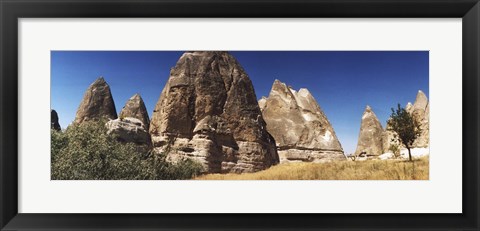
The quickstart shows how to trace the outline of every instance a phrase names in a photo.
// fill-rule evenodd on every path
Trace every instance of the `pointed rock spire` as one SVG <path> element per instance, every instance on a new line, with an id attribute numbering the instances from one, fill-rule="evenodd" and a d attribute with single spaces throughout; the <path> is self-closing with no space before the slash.
<path id="1" fill-rule="evenodd" d="M 360 131 L 356 150 L 355 155 L 363 154 L 370 155 L 381 155 L 383 152 L 383 136 L 384 131 L 381 124 L 378 119 L 376 115 L 373 111 L 371 107 L 367 105 L 364 112 L 362 116 Z"/>
<path id="2" fill-rule="evenodd" d="M 413 110 L 417 110 L 420 109 L 424 111 L 425 111 L 428 104 L 428 100 L 426 96 L 423 92 L 424 91 L 419 90 L 416 96 L 415 102 L 414 102 L 413 106 Z"/>
<path id="3" fill-rule="evenodd" d="M 51 129 L 53 129 L 59 131 L 61 130 L 61 127 L 59 123 L 59 119 L 58 115 L 56 111 L 52 109 L 51 112 Z"/>
<path id="4" fill-rule="evenodd" d="M 150 120 L 144 102 L 142 98 L 139 94 L 135 94 L 128 100 L 120 113 L 119 117 L 124 118 L 129 117 L 139 119 L 143 124 L 146 130 L 148 131 Z"/>
<path id="5" fill-rule="evenodd" d="M 103 118 L 110 119 L 117 119 L 117 114 L 114 103 L 110 88 L 103 77 L 99 77 L 89 86 L 84 95 L 76 114 L 75 123 L 79 124 L 85 121 L 94 120 L 98 120 Z"/>
<path id="6" fill-rule="evenodd" d="M 277 98 L 282 100 L 277 101 L 275 102 L 280 104 L 275 107 L 292 107 L 297 108 L 298 106 L 296 102 L 295 97 L 292 90 L 284 83 L 277 79 L 275 79 L 268 97 L 266 101 L 271 98 Z M 262 110 L 265 109 L 264 107 Z"/>
<path id="7" fill-rule="evenodd" d="M 420 129 L 422 130 L 420 135 L 415 141 L 412 146 L 415 147 L 419 147 L 423 148 L 429 146 L 429 103 L 428 99 L 424 93 L 420 90 L 419 90 L 416 96 L 416 99 L 414 104 L 413 105 L 411 112 L 410 112 L 413 116 L 420 124 Z"/>
<path id="8" fill-rule="evenodd" d="M 268 98 L 264 98 L 258 103 L 262 105 L 262 113 L 264 118 L 267 123 L 267 129 L 274 138 L 276 142 L 281 162 L 298 161 L 320 161 L 334 159 L 345 159 L 342 148 L 330 123 L 320 107 L 314 98 L 306 88 L 302 88 L 297 92 L 290 87 L 276 79 L 273 84 Z"/>
<path id="9" fill-rule="evenodd" d="M 263 119 L 251 81 L 245 71 L 234 57 L 227 52 L 212 51 L 185 52 L 178 61 L 175 67 L 171 69 L 170 76 L 155 107 L 150 124 L 150 131 L 155 148 L 155 152 L 162 152 L 167 149 L 171 150 L 168 155 L 170 160 L 186 158 L 192 158 L 202 163 L 207 172 L 252 172 L 265 169 L 278 162 L 278 155 L 275 148 L 275 142 L 266 129 L 266 125 Z"/>

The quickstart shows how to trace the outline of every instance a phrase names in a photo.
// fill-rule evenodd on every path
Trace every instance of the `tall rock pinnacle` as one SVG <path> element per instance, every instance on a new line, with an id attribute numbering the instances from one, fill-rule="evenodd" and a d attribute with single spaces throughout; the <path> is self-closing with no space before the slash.
<path id="1" fill-rule="evenodd" d="M 93 82 L 88 88 L 85 93 L 76 113 L 75 123 L 79 124 L 86 121 L 93 120 L 98 120 L 103 118 L 108 119 L 116 119 L 117 115 L 112 95 L 109 86 L 106 82 L 102 76 Z"/>
<path id="2" fill-rule="evenodd" d="M 420 123 L 421 132 L 420 136 L 416 139 L 412 146 L 414 147 L 418 147 L 422 148 L 430 146 L 429 145 L 429 102 L 425 94 L 420 90 L 419 90 L 417 94 L 416 99 L 414 103 L 412 108 L 413 108 L 411 113 L 416 120 Z"/>
<path id="3" fill-rule="evenodd" d="M 384 131 L 380 122 L 370 106 L 367 105 L 365 110 L 362 116 L 361 126 L 356 150 L 355 155 L 363 154 L 377 156 L 383 154 L 383 141 Z"/>
<path id="4" fill-rule="evenodd" d="M 204 52 L 185 52 L 171 71 L 170 76 L 153 111 L 150 127 L 155 152 L 168 152 L 168 158 L 173 161 L 184 158 L 192 158 L 202 163 L 207 172 L 252 172 L 265 169 L 279 162 L 275 146 L 275 141 L 268 132 L 257 102 L 253 86 L 247 74 L 234 57 L 227 52 L 208 51 Z"/>
<path id="5" fill-rule="evenodd" d="M 129 117 L 138 119 L 142 122 L 145 127 L 146 130 L 148 131 L 150 120 L 143 100 L 139 94 L 135 94 L 128 100 L 120 113 L 119 117 L 122 118 Z"/>
<path id="6" fill-rule="evenodd" d="M 259 102 L 262 112 L 264 118 L 267 123 L 267 130 L 275 138 L 281 162 L 300 161 L 322 161 L 336 159 L 345 159 L 342 147 L 328 119 L 310 92 L 306 89 L 302 88 L 297 92 L 278 80 L 275 80 L 273 84 L 268 98 L 262 98 Z"/>
<path id="7" fill-rule="evenodd" d="M 428 100 L 426 96 L 423 92 L 424 91 L 419 90 L 416 96 L 416 99 L 413 105 L 413 109 L 414 111 L 420 109 L 424 111 L 425 111 L 428 104 Z"/>

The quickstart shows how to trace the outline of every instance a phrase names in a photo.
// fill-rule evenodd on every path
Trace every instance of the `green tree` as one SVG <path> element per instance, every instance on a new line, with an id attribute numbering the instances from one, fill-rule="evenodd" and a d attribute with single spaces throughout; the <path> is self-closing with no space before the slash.
<path id="1" fill-rule="evenodd" d="M 191 160 L 181 160 L 175 163 L 168 162 L 166 159 L 166 154 L 154 154 L 143 148 L 139 148 L 135 144 L 119 142 L 115 136 L 107 134 L 107 130 L 104 125 L 104 121 L 98 122 L 85 122 L 80 125 L 73 125 L 68 127 L 64 132 L 60 131 L 51 130 L 51 178 L 54 180 L 148 180 L 171 179 L 190 179 L 202 171 L 202 166 L 198 163 Z"/>
<path id="2" fill-rule="evenodd" d="M 412 161 L 411 150 L 412 145 L 418 136 L 420 136 L 421 132 L 420 124 L 414 117 L 398 104 L 397 109 L 391 108 L 392 112 L 390 119 L 387 121 L 389 130 L 394 132 L 394 139 L 398 141 L 404 145 L 407 149 L 409 154 L 409 160 Z"/>

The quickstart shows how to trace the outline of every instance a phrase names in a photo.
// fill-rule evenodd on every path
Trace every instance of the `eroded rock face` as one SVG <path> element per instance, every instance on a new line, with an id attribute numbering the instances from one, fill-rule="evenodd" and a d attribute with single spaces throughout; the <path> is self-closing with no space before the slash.
<path id="1" fill-rule="evenodd" d="M 361 126 L 356 150 L 354 155 L 358 155 L 377 156 L 383 154 L 383 141 L 384 131 L 381 124 L 373 111 L 370 106 L 367 106 L 362 116 Z"/>
<path id="2" fill-rule="evenodd" d="M 110 119 L 117 119 L 117 114 L 112 96 L 109 85 L 106 82 L 102 76 L 92 83 L 86 91 L 79 107 L 76 113 L 75 123 L 80 124 L 83 122 L 91 120 Z"/>
<path id="3" fill-rule="evenodd" d="M 119 116 L 120 118 L 124 118 L 128 117 L 135 118 L 141 121 L 146 130 L 148 131 L 149 127 L 150 120 L 143 100 L 139 94 L 135 94 L 127 101 L 125 105 L 122 109 Z"/>
<path id="4" fill-rule="evenodd" d="M 419 150 L 429 147 L 429 102 L 425 94 L 420 90 L 419 90 L 416 97 L 414 104 L 408 102 L 405 108 L 405 110 L 409 113 L 420 123 L 420 127 L 422 131 L 421 135 L 416 139 L 411 148 L 419 148 Z M 384 136 L 384 152 L 390 152 L 389 147 L 392 145 L 396 145 L 403 149 L 406 147 L 398 141 L 391 141 L 395 134 L 395 132 L 388 130 L 388 124 Z"/>
<path id="5" fill-rule="evenodd" d="M 396 133 L 395 132 L 391 130 L 391 126 L 388 125 L 388 120 L 387 123 L 383 136 L 383 153 L 393 153 L 394 147 L 391 146 L 395 146 L 398 148 L 404 148 L 404 145 L 399 142 L 398 139 L 395 138 Z"/>
<path id="6" fill-rule="evenodd" d="M 227 52 L 206 51 L 208 52 L 185 52 L 171 71 L 169 79 L 160 96 L 151 119 L 150 128 L 154 148 L 156 153 L 168 151 L 168 158 L 174 161 L 186 157 L 195 159 L 203 164 L 207 172 L 218 172 L 222 173 L 231 172 L 252 172 L 265 169 L 279 162 L 275 146 L 275 141 L 268 132 L 257 102 L 253 86 L 248 76 L 234 57 Z"/>
<path id="7" fill-rule="evenodd" d="M 429 105 L 428 100 L 425 94 L 420 90 L 419 90 L 417 94 L 416 99 L 413 105 L 413 109 L 411 113 L 416 120 L 420 123 L 420 127 L 422 131 L 421 135 L 416 139 L 412 146 L 418 148 L 424 148 L 429 146 Z"/>
<path id="8" fill-rule="evenodd" d="M 53 129 L 59 131 L 61 130 L 61 127 L 59 123 L 59 119 L 58 115 L 56 111 L 52 109 L 51 112 L 51 129 Z"/>
<path id="9" fill-rule="evenodd" d="M 413 109 L 413 104 L 412 106 L 411 102 L 408 102 L 405 108 L 405 109 L 408 113 L 412 113 Z"/>
<path id="10" fill-rule="evenodd" d="M 313 161 L 317 162 L 321 161 L 337 159 L 346 159 L 343 153 L 342 147 L 331 125 L 326 116 L 314 98 L 307 89 L 303 88 L 297 92 L 278 80 L 275 80 L 268 98 L 262 98 L 259 102 L 262 112 L 264 118 L 267 123 L 267 130 L 274 138 L 276 142 L 281 162 L 302 161 L 308 162 Z"/>
<path id="11" fill-rule="evenodd" d="M 129 117 L 125 117 L 120 119 L 120 118 L 113 120 L 108 121 L 105 125 L 108 130 L 107 134 L 115 134 L 119 141 L 124 142 L 129 142 L 141 145 L 150 145 L 151 143 L 150 135 L 146 129 L 142 121 L 136 118 Z"/>
<path id="12" fill-rule="evenodd" d="M 262 97 L 258 102 L 260 108 L 263 112 L 263 110 L 265 107 L 267 99 L 266 97 L 262 96 Z"/>

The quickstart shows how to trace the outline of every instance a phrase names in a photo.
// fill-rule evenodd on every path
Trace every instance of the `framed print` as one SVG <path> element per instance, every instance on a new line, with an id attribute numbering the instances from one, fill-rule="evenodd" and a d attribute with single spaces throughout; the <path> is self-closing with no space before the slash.
<path id="1" fill-rule="evenodd" d="M 274 230 L 286 229 L 351 230 L 380 229 L 416 230 L 478 230 L 478 179 L 479 5 L 476 0 L 461 1 L 421 0 L 408 2 L 396 1 L 269 1 L 247 2 L 225 1 L 43 1 L 5 1 L 1 2 L 1 162 L 0 226 L 2 230 L 100 229 L 131 230 L 231 229 Z"/>

